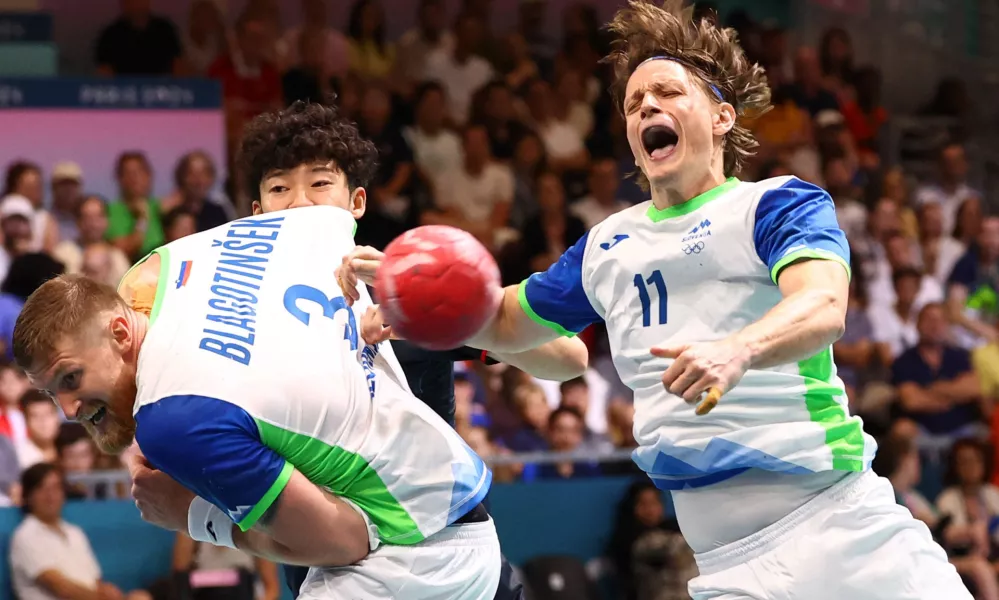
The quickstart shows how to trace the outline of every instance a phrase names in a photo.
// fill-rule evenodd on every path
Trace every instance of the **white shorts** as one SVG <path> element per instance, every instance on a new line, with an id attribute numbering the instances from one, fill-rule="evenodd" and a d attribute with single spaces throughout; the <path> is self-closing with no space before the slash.
<path id="1" fill-rule="evenodd" d="M 941 547 L 934 542 L 927 527 L 896 503 L 891 483 L 871 472 L 848 476 L 779 521 L 759 532 L 728 545 L 695 556 L 701 575 L 688 583 L 689 593 L 696 600 L 973 600 Z"/>
<path id="2" fill-rule="evenodd" d="M 499 541 L 492 519 L 485 522 L 450 526 L 418 544 L 405 546 L 382 545 L 358 564 L 346 567 L 311 569 L 300 590 L 298 600 L 364 600 L 381 599 L 404 600 L 493 600 L 499 584 L 502 560 Z"/>

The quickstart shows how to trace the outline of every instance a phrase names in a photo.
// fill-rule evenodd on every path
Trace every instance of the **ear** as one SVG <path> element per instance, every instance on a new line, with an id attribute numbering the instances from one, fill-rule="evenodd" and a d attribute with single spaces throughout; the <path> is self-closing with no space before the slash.
<path id="1" fill-rule="evenodd" d="M 735 124 L 737 115 L 735 109 L 730 103 L 723 102 L 717 106 L 713 121 L 713 136 L 722 137 L 731 131 Z"/>
<path id="2" fill-rule="evenodd" d="M 366 190 L 362 187 L 358 187 L 351 193 L 350 204 L 350 211 L 355 220 L 360 219 L 365 214 L 366 206 Z"/>
<path id="3" fill-rule="evenodd" d="M 255 216 L 262 214 L 263 212 L 261 201 L 257 200 L 252 200 L 252 214 Z"/>
<path id="4" fill-rule="evenodd" d="M 123 315 L 115 314 L 112 318 L 108 326 L 112 338 L 112 342 L 115 348 L 120 354 L 124 354 L 130 347 L 134 339 L 129 322 Z"/>

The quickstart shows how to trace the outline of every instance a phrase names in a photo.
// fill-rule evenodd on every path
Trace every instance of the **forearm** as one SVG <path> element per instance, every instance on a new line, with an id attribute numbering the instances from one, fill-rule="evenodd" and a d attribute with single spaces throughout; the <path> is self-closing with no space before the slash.
<path id="1" fill-rule="evenodd" d="M 765 368 L 800 361 L 815 355 L 835 342 L 843 334 L 845 309 L 842 300 L 834 292 L 824 289 L 804 289 L 785 298 L 761 319 L 735 334 L 735 341 L 746 346 L 750 352 L 750 363 L 752 368 Z"/>
<path id="2" fill-rule="evenodd" d="M 89 588 L 57 572 L 44 572 L 36 581 L 40 587 L 61 600 L 99 600 L 99 594 L 96 588 Z"/>
<path id="3" fill-rule="evenodd" d="M 560 337 L 558 333 L 531 320 L 521 307 L 518 295 L 518 285 L 505 287 L 495 316 L 490 323 L 468 341 L 466 345 L 506 355 L 523 353 L 537 348 Z"/>
<path id="4" fill-rule="evenodd" d="M 566 381 L 582 375 L 587 368 L 588 352 L 584 343 L 577 338 L 562 337 L 547 343 L 535 349 L 517 353 L 507 353 L 495 352 L 491 353 L 497 360 L 518 368 L 540 379 L 559 381 Z"/>
<path id="5" fill-rule="evenodd" d="M 976 400 L 982 395 L 982 391 L 980 383 L 976 375 L 972 374 L 968 374 L 950 381 L 942 381 L 934 383 L 929 390 L 943 396 L 954 402 L 968 402 Z"/>
<path id="6" fill-rule="evenodd" d="M 253 556 L 283 564 L 303 566 L 345 566 L 352 563 L 332 564 L 318 564 L 313 562 L 314 557 L 305 555 L 281 544 L 264 532 L 256 530 L 242 531 L 234 528 L 233 535 L 233 542 L 239 550 Z"/>

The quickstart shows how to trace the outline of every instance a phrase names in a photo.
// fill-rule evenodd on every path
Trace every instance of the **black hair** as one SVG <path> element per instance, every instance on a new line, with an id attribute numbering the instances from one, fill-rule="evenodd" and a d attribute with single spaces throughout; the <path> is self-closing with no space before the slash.
<path id="1" fill-rule="evenodd" d="M 192 162 L 198 159 L 204 159 L 209 165 L 213 180 L 217 174 L 216 167 L 214 162 L 208 153 L 202 150 L 194 150 L 183 155 L 178 161 L 175 167 L 174 174 L 174 184 L 179 188 L 182 186 L 183 180 Z"/>
<path id="2" fill-rule="evenodd" d="M 61 457 L 66 448 L 75 444 L 82 440 L 90 440 L 89 436 L 86 430 L 82 424 L 74 422 L 63 422 L 60 426 L 55 442 L 56 451 Z"/>
<path id="3" fill-rule="evenodd" d="M 152 166 L 145 153 L 135 150 L 121 152 L 116 161 L 115 172 L 115 176 L 119 178 L 121 177 L 125 164 L 130 161 L 139 161 L 147 172 L 152 173 Z"/>
<path id="4" fill-rule="evenodd" d="M 427 95 L 436 92 L 446 96 L 446 92 L 442 84 L 434 80 L 429 80 L 420 84 L 416 89 L 413 98 L 413 107 L 419 106 Z"/>
<path id="5" fill-rule="evenodd" d="M 384 53 L 386 36 L 384 9 L 374 0 L 355 0 L 350 10 L 348 22 L 348 37 L 354 40 L 362 41 L 362 23 L 364 11 L 368 6 L 373 5 L 381 12 L 382 21 L 373 33 L 373 40 L 380 53 Z"/>
<path id="6" fill-rule="evenodd" d="M 44 253 L 31 253 L 16 257 L 11 264 L 6 277 L 0 287 L 0 292 L 7 293 L 25 300 L 45 282 L 62 274 L 65 269 L 63 264 Z"/>
<path id="7" fill-rule="evenodd" d="M 178 220 L 184 216 L 189 216 L 193 219 L 197 219 L 194 213 L 182 206 L 178 206 L 165 214 L 162 218 L 161 222 L 163 231 L 165 232 L 170 230 L 175 225 Z"/>
<path id="8" fill-rule="evenodd" d="M 21 475 L 21 479 L 22 495 L 25 500 L 22 510 L 25 514 L 30 514 L 29 504 L 27 500 L 37 489 L 41 487 L 45 480 L 50 474 L 55 473 L 61 477 L 61 473 L 59 469 L 55 464 L 44 463 L 38 463 L 26 469 Z"/>
<path id="9" fill-rule="evenodd" d="M 377 150 L 374 144 L 361 136 L 355 123 L 340 116 L 336 107 L 330 102 L 322 104 L 297 101 L 281 111 L 264 113 L 253 119 L 246 129 L 239 153 L 241 170 L 247 190 L 253 200 L 260 200 L 259 186 L 267 174 L 275 170 L 290 170 L 304 164 L 332 161 L 344 175 L 350 190 L 368 185 L 377 168 Z"/>
<path id="10" fill-rule="evenodd" d="M 915 450 L 914 443 L 906 437 L 898 435 L 890 435 L 885 439 L 879 440 L 877 452 L 872 463 L 872 470 L 881 477 L 889 478 L 897 471 L 906 457 Z"/>
<path id="11" fill-rule="evenodd" d="M 102 207 L 102 211 L 107 215 L 108 203 L 104 197 L 98 194 L 90 193 L 82 196 L 81 200 L 76 205 L 74 208 L 74 218 L 79 219 L 82 215 L 84 205 L 91 201 L 96 201 L 100 203 Z"/>
<path id="12" fill-rule="evenodd" d="M 46 393 L 38 389 L 30 388 L 21 395 L 18 402 L 19 407 L 22 412 L 26 412 L 28 407 L 33 405 L 42 403 L 52 405 L 52 400 Z"/>
<path id="13" fill-rule="evenodd" d="M 956 486 L 962 483 L 959 478 L 957 464 L 957 456 L 960 450 L 967 448 L 977 451 L 983 462 L 983 483 L 987 483 L 991 477 L 992 467 L 991 453 L 987 451 L 987 447 L 982 443 L 972 438 L 964 438 L 956 441 L 951 448 L 948 458 L 947 469 L 944 476 L 945 485 L 950 486 Z"/>
<path id="14" fill-rule="evenodd" d="M 33 171 L 41 174 L 41 169 L 37 164 L 26 161 L 20 160 L 9 165 L 5 173 L 4 188 L 3 192 L 0 196 L 5 196 L 14 192 L 18 182 L 25 174 Z"/>
<path id="15" fill-rule="evenodd" d="M 566 414 L 571 415 L 578 419 L 579 423 L 585 427 L 585 420 L 581 413 L 576 408 L 565 406 L 560 406 L 552 411 L 549 416 L 548 423 L 548 427 L 551 428 L 559 417 Z"/>
<path id="16" fill-rule="evenodd" d="M 912 267 L 901 267 L 893 271 L 892 276 L 892 280 L 893 286 L 897 286 L 899 281 L 906 278 L 916 278 L 917 280 L 921 280 L 923 275 L 919 270 Z"/>
<path id="17" fill-rule="evenodd" d="M 575 387 L 583 387 L 588 389 L 588 384 L 585 378 L 581 376 L 562 382 L 559 387 L 560 393 L 564 393 L 568 390 Z"/>

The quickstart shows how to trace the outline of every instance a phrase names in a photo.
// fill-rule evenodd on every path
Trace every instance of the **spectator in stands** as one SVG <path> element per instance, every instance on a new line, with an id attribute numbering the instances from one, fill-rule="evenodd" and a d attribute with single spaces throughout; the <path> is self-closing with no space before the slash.
<path id="1" fill-rule="evenodd" d="M 931 117 L 940 117 L 952 119 L 956 121 L 948 127 L 951 138 L 958 141 L 965 140 L 974 124 L 975 110 L 967 86 L 963 80 L 957 77 L 946 77 L 939 82 L 933 97 L 929 104 L 921 109 L 920 114 Z"/>
<path id="2" fill-rule="evenodd" d="M 919 270 L 911 267 L 900 267 L 893 272 L 892 278 L 895 300 L 893 304 L 878 303 L 869 305 L 867 313 L 873 326 L 872 338 L 878 345 L 878 357 L 883 365 L 889 366 L 905 351 L 916 346 L 919 340 L 917 325 L 918 316 L 922 305 L 917 305 L 920 286 L 924 276 Z"/>
<path id="3" fill-rule="evenodd" d="M 532 60 L 537 64 L 541 74 L 546 77 L 551 74 L 554 59 L 558 49 L 556 40 L 550 35 L 547 22 L 547 2 L 543 0 L 524 0 L 519 3 L 518 10 L 518 23 L 517 32 L 526 43 Z"/>
<path id="4" fill-rule="evenodd" d="M 839 104 L 835 95 L 829 91 L 823 78 L 822 66 L 818 56 L 813 48 L 803 46 L 797 49 L 794 59 L 794 82 L 788 85 L 788 93 L 793 102 L 809 113 L 812 119 L 824 110 L 839 111 Z"/>
<path id="5" fill-rule="evenodd" d="M 820 41 L 820 60 L 827 87 L 841 99 L 848 96 L 850 86 L 853 81 L 855 72 L 853 67 L 854 53 L 851 39 L 845 30 L 837 27 L 826 29 Z"/>
<path id="6" fill-rule="evenodd" d="M 569 171 L 577 171 L 585 169 L 589 157 L 581 135 L 569 124 L 555 118 L 553 92 L 550 85 L 543 79 L 535 79 L 526 85 L 526 102 L 530 115 L 530 121 L 544 143 L 549 168 L 560 174 Z"/>
<path id="7" fill-rule="evenodd" d="M 187 75 L 205 76 L 210 66 L 220 55 L 228 53 L 230 41 L 224 18 L 218 3 L 213 0 L 195 0 L 191 3 L 188 13 L 187 29 L 182 33 L 181 44 L 183 53 L 182 60 L 182 72 Z"/>
<path id="8" fill-rule="evenodd" d="M 271 65 L 279 72 L 285 69 L 288 65 L 289 49 L 284 42 L 283 36 L 284 32 L 280 0 L 249 0 L 237 20 L 237 30 L 239 21 L 251 21 L 261 24 L 258 32 L 254 34 L 259 46 L 257 51 L 262 61 Z"/>
<path id="9" fill-rule="evenodd" d="M 943 207 L 936 203 L 928 203 L 919 207 L 918 213 L 918 224 L 919 240 L 924 270 L 935 279 L 942 287 L 946 286 L 954 267 L 967 250 L 964 244 L 953 237 L 944 234 Z"/>
<path id="10" fill-rule="evenodd" d="M 979 402 L 981 398 L 981 385 L 972 368 L 970 354 L 965 350 L 947 343 L 949 325 L 943 304 L 931 303 L 922 308 L 917 321 L 919 341 L 916 346 L 903 352 L 892 365 L 892 382 L 898 389 L 901 412 L 916 423 L 924 432 L 934 436 L 956 439 L 974 432 L 979 426 Z"/>
<path id="11" fill-rule="evenodd" d="M 163 218 L 163 224 L 166 243 L 172 242 L 197 232 L 197 223 L 196 216 L 191 212 L 182 207 L 178 207 L 167 213 Z"/>
<path id="12" fill-rule="evenodd" d="M 0 363 L 0 436 L 11 441 L 15 448 L 24 443 L 27 438 L 26 426 L 23 414 L 20 409 L 19 402 L 22 395 L 28 390 L 30 386 L 25 375 L 13 363 Z"/>
<path id="13" fill-rule="evenodd" d="M 447 173 L 460 169 L 463 161 L 463 155 L 461 137 L 445 127 L 449 118 L 446 93 L 438 82 L 425 82 L 417 88 L 414 99 L 415 111 L 415 122 L 411 127 L 407 127 L 403 133 L 413 153 L 413 160 L 420 177 L 431 190 L 436 189 L 441 178 Z"/>
<path id="14" fill-rule="evenodd" d="M 326 46 L 329 42 L 325 30 L 314 27 L 307 27 L 302 29 L 296 38 L 299 58 L 293 67 L 287 70 L 282 77 L 282 86 L 285 104 L 289 105 L 298 100 L 309 102 L 322 103 L 333 93 L 335 82 L 333 74 L 327 70 L 326 55 Z"/>
<path id="15" fill-rule="evenodd" d="M 526 83 L 541 76 L 538 66 L 530 53 L 530 48 L 524 38 L 515 32 L 504 37 L 502 44 L 502 58 L 498 67 L 503 76 L 503 80 L 511 89 L 518 90 Z"/>
<path id="16" fill-rule="evenodd" d="M 689 600 L 687 582 L 697 576 L 697 568 L 692 551 L 686 543 L 675 520 L 666 518 L 661 492 L 650 482 L 643 479 L 632 484 L 618 505 L 615 523 L 608 552 L 616 567 L 626 600 Z"/>
<path id="17" fill-rule="evenodd" d="M 181 208 L 195 217 L 196 232 L 205 231 L 225 224 L 236 216 L 228 199 L 215 200 L 212 196 L 217 176 L 215 163 L 207 152 L 200 150 L 195 150 L 184 155 L 179 159 L 174 171 L 175 191 L 161 202 L 161 212 L 166 213 L 176 208 Z"/>
<path id="18" fill-rule="evenodd" d="M 46 281 L 63 273 L 64 266 L 46 254 L 30 253 L 16 257 L 0 287 L 0 341 L 4 347 L 4 355 L 7 360 L 13 361 L 12 345 L 13 331 L 17 317 L 26 299 Z"/>
<path id="19" fill-rule="evenodd" d="M 501 240 L 500 233 L 506 228 L 514 190 L 514 181 L 510 169 L 492 158 L 488 135 L 484 125 L 472 124 L 465 127 L 462 133 L 462 142 L 464 157 L 461 167 L 442 175 L 436 194 L 436 211 L 429 212 L 424 215 L 424 222 L 430 224 L 446 224 L 461 228 L 473 234 L 488 247 L 495 248 Z"/>
<path id="20" fill-rule="evenodd" d="M 957 213 L 956 224 L 953 233 L 953 237 L 963 244 L 967 248 L 973 247 L 981 231 L 982 223 L 984 218 L 981 200 L 978 196 L 973 196 L 966 199 L 960 206 Z"/>
<path id="21" fill-rule="evenodd" d="M 414 220 L 411 193 L 414 174 L 412 150 L 404 138 L 401 128 L 393 121 L 392 98 L 386 86 L 376 82 L 368 82 L 363 93 L 358 124 L 361 135 L 376 145 L 379 158 L 375 175 L 367 190 L 367 207 L 364 219 L 364 226 L 359 231 L 358 243 L 382 248 L 403 231 Z"/>
<path id="22" fill-rule="evenodd" d="M 559 389 L 561 396 L 559 406 L 573 409 L 583 418 L 584 422 L 583 440 L 580 448 L 590 452 L 608 452 L 614 448 L 607 436 L 601 433 L 596 433 L 588 426 L 589 420 L 588 416 L 591 406 L 591 391 L 585 378 L 581 376 L 561 383 Z"/>
<path id="23" fill-rule="evenodd" d="M 963 529 L 962 535 L 950 534 L 946 546 L 954 557 L 989 560 L 994 552 L 995 542 L 992 538 L 995 520 L 999 517 L 999 488 L 987 483 L 991 467 L 988 463 L 988 456 L 981 444 L 973 439 L 961 439 L 952 446 L 946 480 L 947 486 L 937 499 L 937 510 L 943 518 L 950 518 L 951 527 Z M 991 592 L 998 598 L 997 586 L 990 582 Z"/>
<path id="24" fill-rule="evenodd" d="M 843 103 L 841 110 L 848 128 L 861 152 L 872 154 L 876 157 L 880 151 L 881 133 L 889 115 L 881 103 L 881 74 L 877 69 L 871 66 L 859 68 L 854 76 L 855 97 L 851 100 Z"/>
<path id="25" fill-rule="evenodd" d="M 20 408 L 25 420 L 27 436 L 23 443 L 17 448 L 18 456 L 22 468 L 26 468 L 38 463 L 55 463 L 58 458 L 55 443 L 59 430 L 60 418 L 56 407 L 46 393 L 35 389 L 28 389 L 20 399 Z"/>
<path id="26" fill-rule="evenodd" d="M 981 194 L 969 186 L 967 180 L 969 168 L 964 147 L 958 143 L 949 143 L 941 148 L 938 158 L 938 176 L 936 181 L 918 188 L 916 192 L 916 201 L 918 205 L 934 202 L 941 204 L 944 210 L 944 226 L 946 234 L 950 235 L 954 230 L 956 222 L 957 213 L 962 203 L 970 197 L 977 197 Z"/>
<path id="27" fill-rule="evenodd" d="M 90 245 L 84 249 L 83 254 L 81 268 L 81 274 L 93 280 L 98 281 L 107 285 L 116 286 L 120 279 L 116 277 L 113 255 L 110 248 L 105 245 Z"/>
<path id="28" fill-rule="evenodd" d="M 231 144 L 241 136 L 244 125 L 258 114 L 281 107 L 283 100 L 280 72 L 269 54 L 271 36 L 268 21 L 257 13 L 247 10 L 236 23 L 235 42 L 232 52 L 218 57 L 208 70 L 208 76 L 221 82 L 223 89 L 223 99 L 226 116 L 228 138 Z"/>
<path id="29" fill-rule="evenodd" d="M 876 473 L 888 478 L 893 487 L 898 504 L 907 507 L 914 517 L 926 524 L 935 538 L 947 549 L 965 548 L 977 538 L 983 542 L 983 529 L 979 526 L 955 523 L 953 517 L 948 514 L 942 515 L 916 488 L 921 476 L 919 452 L 912 440 L 898 436 L 892 436 L 880 443 L 873 467 Z M 962 576 L 974 583 L 978 598 L 990 598 L 999 600 L 999 583 L 994 570 L 988 561 L 988 557 L 976 552 L 970 553 L 959 552 L 963 556 L 954 556 L 952 551 L 950 560 Z"/>
<path id="30" fill-rule="evenodd" d="M 81 424 L 73 422 L 66 422 L 61 424 L 55 443 L 59 467 L 63 475 L 88 474 L 94 471 L 97 451 L 93 441 Z M 66 497 L 71 500 L 86 499 L 88 495 L 86 486 L 79 483 L 66 483 Z M 107 489 L 105 484 L 99 484 L 96 488 L 93 497 L 103 499 L 107 497 Z"/>
<path id="31" fill-rule="evenodd" d="M 194 541 L 183 532 L 178 532 L 174 544 L 172 556 L 172 580 L 178 584 L 172 593 L 178 598 L 190 598 L 198 600 L 278 600 L 282 594 L 277 565 L 265 559 L 251 556 L 238 550 Z M 211 585 L 206 582 L 195 588 L 191 582 L 198 581 L 200 572 L 210 576 Z M 259 582 L 260 594 L 256 593 L 255 582 Z"/>
<path id="32" fill-rule="evenodd" d="M 880 344 L 876 343 L 874 335 L 875 327 L 868 309 L 868 305 L 865 281 L 861 270 L 854 270 L 850 282 L 847 312 L 845 318 L 846 326 L 844 334 L 834 345 L 833 352 L 839 377 L 844 382 L 851 407 L 856 409 L 863 375 L 876 363 Z"/>
<path id="33" fill-rule="evenodd" d="M 951 318 L 957 326 L 956 334 L 960 345 L 970 350 L 986 344 L 999 342 L 999 217 L 988 217 L 982 223 L 976 242 L 955 265 L 948 282 L 948 304 Z"/>
<path id="34" fill-rule="evenodd" d="M 516 141 L 511 167 L 514 177 L 514 198 L 509 221 L 512 227 L 522 230 L 528 221 L 536 216 L 541 209 L 535 194 L 537 179 L 541 173 L 547 171 L 547 158 L 541 138 L 534 131 L 526 130 Z"/>
<path id="35" fill-rule="evenodd" d="M 617 196 L 620 183 L 620 177 L 616 160 L 610 157 L 594 158 L 590 165 L 588 181 L 589 194 L 572 205 L 569 211 L 575 216 L 580 219 L 586 229 L 590 229 L 610 216 L 627 208 L 631 205 Z"/>
<path id="36" fill-rule="evenodd" d="M 571 126 L 584 141 L 594 130 L 594 115 L 593 110 L 586 97 L 585 82 L 580 72 L 574 69 L 565 68 L 555 78 L 553 113 L 556 119 Z"/>
<path id="37" fill-rule="evenodd" d="M 58 241 L 76 239 L 78 232 L 76 220 L 77 208 L 82 199 L 83 171 L 77 163 L 67 161 L 58 163 L 53 168 L 51 176 L 52 208 L 51 214 L 56 224 Z"/>
<path id="38" fill-rule="evenodd" d="M 108 227 L 106 235 L 109 241 L 123 252 L 132 261 L 137 261 L 162 244 L 164 240 L 161 222 L 161 210 L 158 200 L 152 196 L 152 168 L 145 154 L 137 151 L 130 151 L 121 154 L 118 158 L 115 172 L 117 177 L 120 194 L 119 201 L 108 205 Z"/>
<path id="39" fill-rule="evenodd" d="M 455 41 L 452 50 L 439 49 L 428 56 L 423 79 L 439 81 L 446 91 L 455 124 L 464 125 L 470 115 L 472 99 L 476 91 L 490 81 L 494 75 L 493 67 L 483 58 L 474 54 L 484 39 L 484 24 L 479 20 L 470 14 L 461 14 L 456 20 L 454 26 Z"/>
<path id="40" fill-rule="evenodd" d="M 528 267 L 533 272 L 546 270 L 552 264 L 570 247 L 586 233 L 586 227 L 581 220 L 567 213 L 565 193 L 561 179 L 551 171 L 539 174 L 536 180 L 535 196 L 539 202 L 540 212 L 525 224 L 522 235 L 523 253 Z"/>
<path id="41" fill-rule="evenodd" d="M 400 38 L 397 45 L 398 50 L 395 71 L 396 75 L 404 78 L 410 83 L 417 83 L 423 80 L 430 56 L 436 53 L 452 53 L 455 43 L 455 37 L 447 28 L 447 8 L 445 0 L 420 0 L 417 15 L 417 25 L 403 34 Z"/>
<path id="42" fill-rule="evenodd" d="M 22 471 L 14 444 L 9 437 L 0 436 L 0 508 L 5 508 L 20 505 L 21 501 L 20 475 Z"/>
<path id="43" fill-rule="evenodd" d="M 31 220 L 34 213 L 30 203 L 26 198 L 16 195 L 12 195 L 4 198 L 0 203 L 0 232 L 2 232 L 2 247 L 0 247 L 0 280 L 6 278 L 13 263 L 17 258 L 32 251 L 32 237 Z"/>
<path id="44" fill-rule="evenodd" d="M 875 277 L 870 280 L 868 290 L 871 306 L 893 307 L 897 300 L 894 285 L 894 273 L 901 269 L 919 269 L 918 248 L 913 241 L 906 238 L 901 233 L 895 232 L 887 236 L 883 242 L 884 259 L 877 262 Z M 944 300 L 944 290 L 932 276 L 923 275 L 920 279 L 917 293 L 912 308 L 917 311 L 930 302 L 939 302 Z"/>
<path id="45" fill-rule="evenodd" d="M 862 235 L 867 227 L 867 220 L 868 216 L 866 207 L 859 200 L 861 191 L 855 186 L 848 164 L 843 156 L 834 156 L 826 159 L 823 171 L 823 176 L 826 188 L 835 203 L 837 219 L 841 227 L 849 240 Z"/>
<path id="46" fill-rule="evenodd" d="M 556 452 L 575 452 L 583 449 L 582 444 L 584 440 L 585 426 L 583 418 L 574 408 L 560 407 L 550 413 L 548 424 L 548 438 L 551 451 Z M 564 479 L 594 477 L 600 475 L 600 469 L 596 463 L 584 460 L 574 462 L 564 462 L 542 465 L 539 470 L 540 477 L 548 479 Z"/>
<path id="47" fill-rule="evenodd" d="M 121 249 L 108 243 L 105 239 L 109 224 L 107 203 L 99 196 L 91 195 L 85 197 L 78 205 L 76 211 L 78 237 L 65 240 L 58 245 L 53 253 L 54 258 L 65 265 L 65 272 L 71 274 L 82 273 L 84 264 L 84 255 L 87 248 L 94 247 L 103 248 L 109 256 L 110 268 L 107 277 L 115 287 L 130 267 L 131 262 Z"/>
<path id="48" fill-rule="evenodd" d="M 529 130 L 517 117 L 513 93 L 509 86 L 501 79 L 495 79 L 475 93 L 472 121 L 485 125 L 489 136 L 491 149 L 495 159 L 506 162 L 513 159 L 515 148 L 519 141 Z"/>
<path id="49" fill-rule="evenodd" d="M 395 58 L 395 46 L 387 41 L 384 9 L 379 0 L 356 0 L 351 8 L 348 25 L 348 46 L 349 68 L 364 79 L 385 79 L 391 74 Z"/>
<path id="50" fill-rule="evenodd" d="M 42 462 L 26 470 L 22 476 L 25 518 L 14 531 L 11 540 L 11 560 L 13 587 L 20 600 L 53 600 L 71 598 L 85 598 L 97 600 L 152 600 L 148 592 L 137 590 L 126 594 L 112 584 L 101 580 L 101 569 L 83 529 L 62 520 L 61 515 L 65 500 L 62 476 L 56 466 Z"/>
<path id="51" fill-rule="evenodd" d="M 914 240 L 919 239 L 917 212 L 913 209 L 909 183 L 903 170 L 899 167 L 893 167 L 886 170 L 881 178 L 880 197 L 893 201 L 897 207 L 900 223 L 900 231 L 907 237 Z"/>
<path id="52" fill-rule="evenodd" d="M 301 0 L 301 6 L 304 26 L 290 29 L 284 36 L 284 45 L 287 49 L 287 64 L 292 67 L 298 67 L 308 63 L 325 79 L 342 77 L 347 73 L 350 65 L 349 44 L 345 36 L 329 24 L 327 4 L 326 0 Z M 305 35 L 312 39 L 308 42 L 302 40 Z"/>
<path id="53" fill-rule="evenodd" d="M 2 205 L 19 197 L 18 204 L 23 204 L 24 199 L 29 201 L 31 211 L 29 217 L 31 228 L 31 250 L 50 252 L 59 241 L 59 231 L 58 226 L 50 213 L 43 206 L 44 200 L 43 179 L 41 170 L 36 164 L 21 161 L 11 164 L 8 168 L 5 180 L 4 193 L 0 195 L 0 212 L 4 211 Z"/>
<path id="54" fill-rule="evenodd" d="M 169 75 L 182 72 L 182 48 L 176 27 L 169 19 L 151 14 L 151 0 L 121 0 L 121 15 L 107 26 L 100 34 L 97 42 L 95 60 L 100 74 L 109 76 L 136 75 L 146 76 Z"/>
<path id="55" fill-rule="evenodd" d="M 505 446 L 515 452 L 533 452 L 546 450 L 548 446 L 546 435 L 548 421 L 551 411 L 547 403 L 544 391 L 537 384 L 529 383 L 518 386 L 511 394 L 517 414 L 521 422 L 521 426 L 505 439 Z"/>

